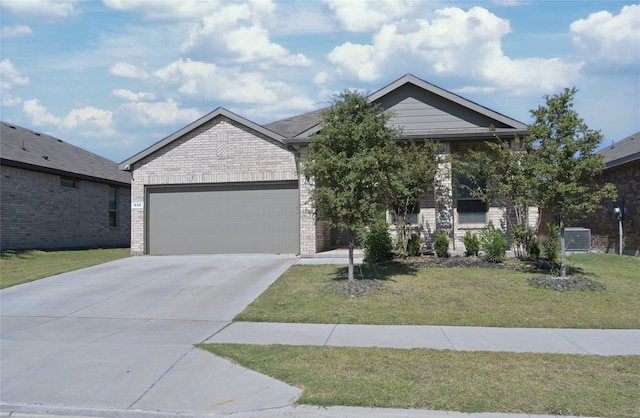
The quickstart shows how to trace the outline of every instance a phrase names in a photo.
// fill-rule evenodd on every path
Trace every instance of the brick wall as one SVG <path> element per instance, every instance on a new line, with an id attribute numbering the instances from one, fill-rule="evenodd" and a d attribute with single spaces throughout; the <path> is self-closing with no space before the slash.
<path id="1" fill-rule="evenodd" d="M 640 256 L 640 160 L 607 170 L 597 180 L 604 183 L 610 182 L 616 185 L 618 192 L 618 200 L 624 202 L 627 212 L 623 218 L 623 253 L 629 255 Z M 597 211 L 575 226 L 583 226 L 592 230 L 593 249 L 606 252 L 619 253 L 619 242 L 618 221 L 613 212 L 614 202 L 608 201 Z"/>
<path id="2" fill-rule="evenodd" d="M 145 202 L 145 186 L 154 185 L 199 184 L 299 180 L 296 154 L 265 136 L 223 116 L 219 116 L 192 131 L 138 162 L 133 167 L 132 202 Z M 137 256 L 145 252 L 144 209 L 132 209 L 131 253 Z M 315 231 L 313 223 L 307 219 L 308 215 L 301 209 L 301 248 L 305 251 L 315 251 Z M 305 198 L 304 187 L 300 187 L 301 208 Z"/>
<path id="3" fill-rule="evenodd" d="M 60 176 L 7 166 L 1 166 L 0 245 L 2 249 L 27 249 L 34 248 L 43 249 L 93 247 L 128 247 L 130 238 L 130 191 L 128 187 L 121 187 L 118 191 L 118 227 L 109 227 L 109 185 L 85 180 L 76 180 L 78 188 L 61 187 Z"/>

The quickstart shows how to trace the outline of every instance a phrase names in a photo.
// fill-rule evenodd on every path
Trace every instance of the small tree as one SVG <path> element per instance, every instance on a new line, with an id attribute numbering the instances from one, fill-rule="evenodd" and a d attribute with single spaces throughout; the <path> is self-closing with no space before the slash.
<path id="1" fill-rule="evenodd" d="M 596 210 L 603 198 L 616 198 L 616 189 L 610 182 L 603 185 L 595 183 L 595 177 L 601 173 L 604 165 L 602 156 L 594 153 L 604 138 L 599 131 L 591 131 L 573 108 L 573 98 L 578 90 L 566 88 L 563 93 L 549 97 L 545 95 L 546 105 L 530 112 L 536 120 L 529 127 L 528 143 L 539 143 L 535 154 L 536 198 L 539 206 L 556 217 L 560 229 L 561 275 L 566 279 L 566 260 L 564 230 L 566 222 L 573 222 Z"/>
<path id="2" fill-rule="evenodd" d="M 401 167 L 395 174 L 391 192 L 389 209 L 394 217 L 398 240 L 404 254 L 408 253 L 408 243 L 412 235 L 411 226 L 409 219 L 410 212 L 418 203 L 419 196 L 434 187 L 434 181 L 437 168 L 438 144 L 425 139 L 424 144 L 419 145 L 414 142 L 410 142 L 399 144 L 399 148 Z"/>
<path id="3" fill-rule="evenodd" d="M 313 136 L 308 155 L 303 161 L 304 173 L 307 179 L 314 184 L 309 197 L 317 218 L 349 233 L 349 258 L 348 279 L 353 281 L 353 252 L 355 245 L 355 235 L 357 230 L 369 224 L 379 213 L 387 208 L 393 184 L 396 180 L 396 174 L 403 167 L 400 155 L 397 151 L 397 141 L 400 136 L 400 131 L 386 125 L 391 116 L 369 101 L 367 97 L 355 91 L 346 91 L 334 96 L 332 105 L 322 113 L 321 130 Z"/>

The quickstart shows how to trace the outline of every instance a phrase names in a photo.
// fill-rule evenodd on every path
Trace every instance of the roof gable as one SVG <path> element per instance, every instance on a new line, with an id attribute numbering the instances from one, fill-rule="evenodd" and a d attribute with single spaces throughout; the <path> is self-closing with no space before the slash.
<path id="1" fill-rule="evenodd" d="M 402 128 L 405 136 L 417 138 L 449 139 L 477 137 L 492 137 L 491 126 L 495 127 L 498 134 L 509 135 L 526 132 L 527 125 L 468 100 L 411 75 L 406 75 L 370 95 L 369 100 L 378 104 L 384 109 L 396 112 L 392 124 Z M 273 122 L 265 126 L 278 131 L 289 138 L 289 142 L 304 142 L 309 140 L 312 135 L 320 130 L 321 110 Z"/>
<path id="2" fill-rule="evenodd" d="M 3 122 L 0 125 L 1 151 L 2 149 L 1 160 L 3 165 L 9 165 L 31 170 L 52 173 L 112 184 L 130 184 L 130 176 L 126 173 L 119 171 L 117 163 L 65 142 L 52 136 L 30 130 L 11 124 Z"/>
<path id="3" fill-rule="evenodd" d="M 283 136 L 223 108 L 219 107 L 213 111 L 156 143 L 121 163 L 118 167 L 122 170 L 129 170 L 132 165 L 150 155 L 163 148 L 169 144 L 195 130 L 217 117 L 225 117 L 235 122 L 259 133 L 264 135 L 275 142 L 285 145 Z"/>

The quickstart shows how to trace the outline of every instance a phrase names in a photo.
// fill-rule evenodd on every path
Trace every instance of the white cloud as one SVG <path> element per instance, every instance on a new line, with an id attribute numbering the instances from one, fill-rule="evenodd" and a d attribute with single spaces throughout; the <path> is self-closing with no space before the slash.
<path id="1" fill-rule="evenodd" d="M 136 102 L 126 103 L 119 106 L 115 113 L 118 120 L 132 124 L 146 126 L 151 126 L 181 124 L 188 124 L 202 116 L 201 112 L 192 108 L 180 109 L 178 103 L 169 99 L 163 102 Z"/>
<path id="2" fill-rule="evenodd" d="M 329 53 L 328 59 L 336 65 L 338 73 L 346 77 L 354 77 L 359 80 L 369 82 L 379 80 L 385 71 L 394 72 L 399 63 L 410 61 L 416 66 L 425 65 L 438 74 L 464 77 L 478 84 L 488 84 L 496 90 L 508 89 L 511 93 L 540 92 L 549 92 L 571 84 L 579 77 L 581 62 L 571 63 L 557 58 L 551 59 L 534 58 L 522 59 L 513 59 L 505 55 L 501 46 L 501 38 L 511 31 L 509 21 L 500 18 L 481 7 L 473 7 L 467 11 L 454 7 L 436 10 L 432 19 L 417 19 L 409 25 L 385 24 L 374 36 L 371 45 L 346 43 L 335 48 Z"/>
<path id="3" fill-rule="evenodd" d="M 97 137 L 104 136 L 111 136 L 115 134 L 115 130 L 113 124 L 113 112 L 104 110 L 89 106 L 80 108 L 76 108 L 70 111 L 70 113 L 62 119 L 61 125 L 64 129 L 71 130 L 84 136 L 93 136 Z"/>
<path id="4" fill-rule="evenodd" d="M 378 29 L 382 24 L 390 22 L 396 19 L 407 15 L 414 7 L 417 2 L 408 0 L 379 0 L 375 1 L 365 0 L 352 0 L 348 1 L 340 0 L 324 0 L 331 10 L 335 12 L 336 17 L 345 29 L 352 32 L 364 32 Z"/>
<path id="5" fill-rule="evenodd" d="M 151 93 L 145 92 L 141 92 L 135 93 L 125 89 L 117 89 L 112 91 L 112 95 L 123 100 L 128 101 L 147 101 L 155 99 L 155 95 Z"/>
<path id="6" fill-rule="evenodd" d="M 271 40 L 268 29 L 261 22 L 270 20 L 275 10 L 275 5 L 270 1 L 251 1 L 242 3 L 223 3 L 213 12 L 204 16 L 198 24 L 194 25 L 185 42 L 181 45 L 180 52 L 195 57 L 209 57 L 215 54 L 217 63 L 245 64 L 254 63 L 264 69 L 273 64 L 285 66 L 309 66 L 313 62 L 302 54 L 293 54 L 287 49 Z"/>
<path id="7" fill-rule="evenodd" d="M 21 101 L 21 97 L 14 97 L 11 91 L 14 86 L 23 86 L 29 83 L 29 77 L 23 77 L 17 69 L 13 65 L 9 59 L 3 59 L 0 63 L 0 85 L 1 105 L 5 107 L 12 107 L 18 105 Z"/>
<path id="8" fill-rule="evenodd" d="M 636 67 L 640 65 L 640 4 L 623 7 L 618 15 L 612 15 L 608 10 L 590 14 L 587 19 L 581 19 L 573 22 L 570 26 L 574 44 L 583 51 L 587 59 L 600 65 L 605 64 L 632 65 Z"/>
<path id="9" fill-rule="evenodd" d="M 220 2 L 211 0 L 205 1 L 197 0 L 164 1 L 158 0 L 154 1 L 144 0 L 103 0 L 104 4 L 113 9 L 123 11 L 132 11 L 141 13 L 144 19 L 151 21 L 171 21 L 187 19 L 198 19 L 211 13 L 220 7 Z"/>
<path id="10" fill-rule="evenodd" d="M 5 0 L 0 3 L 2 7 L 17 16 L 24 17 L 32 17 L 49 19 L 52 18 L 59 18 L 71 16 L 80 13 L 76 8 L 77 0 Z"/>
<path id="11" fill-rule="evenodd" d="M 111 67 L 109 71 L 111 75 L 127 78 L 138 79 L 143 80 L 149 77 L 148 73 L 144 70 L 135 65 L 123 62 L 117 62 Z"/>
<path id="12" fill-rule="evenodd" d="M 55 116 L 48 111 L 46 107 L 41 105 L 37 99 L 33 99 L 24 101 L 23 106 L 23 110 L 32 123 L 36 126 L 51 125 L 60 125 L 61 119 Z"/>
<path id="13" fill-rule="evenodd" d="M 30 27 L 25 25 L 21 25 L 17 26 L 3 26 L 0 33 L 0 37 L 3 39 L 20 37 L 29 35 L 33 32 Z"/>

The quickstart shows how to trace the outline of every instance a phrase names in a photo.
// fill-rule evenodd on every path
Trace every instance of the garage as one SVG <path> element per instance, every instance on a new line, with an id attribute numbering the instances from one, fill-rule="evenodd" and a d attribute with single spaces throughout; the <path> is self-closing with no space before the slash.
<path id="1" fill-rule="evenodd" d="M 146 253 L 155 255 L 170 254 L 226 254 L 249 253 L 279 253 L 298 254 L 300 247 L 299 193 L 297 181 L 281 182 L 239 183 L 168 186 L 146 186 Z"/>

